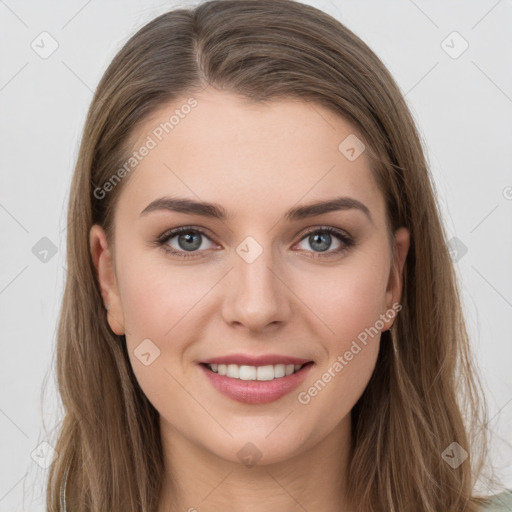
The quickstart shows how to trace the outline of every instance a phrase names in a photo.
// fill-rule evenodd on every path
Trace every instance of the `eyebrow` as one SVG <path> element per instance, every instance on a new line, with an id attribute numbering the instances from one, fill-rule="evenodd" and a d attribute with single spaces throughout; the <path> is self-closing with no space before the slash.
<path id="1" fill-rule="evenodd" d="M 170 197 L 162 197 L 151 202 L 140 214 L 142 216 L 154 211 L 165 210 L 181 213 L 197 215 L 209 218 L 213 218 L 221 220 L 225 220 L 231 217 L 221 205 L 213 203 L 196 201 L 188 198 Z M 296 221 L 334 211 L 339 211 L 355 209 L 363 212 L 369 219 L 373 223 L 370 211 L 368 207 L 357 199 L 349 197 L 337 197 L 332 199 L 292 208 L 287 211 L 284 215 L 284 219 L 291 221 Z"/>

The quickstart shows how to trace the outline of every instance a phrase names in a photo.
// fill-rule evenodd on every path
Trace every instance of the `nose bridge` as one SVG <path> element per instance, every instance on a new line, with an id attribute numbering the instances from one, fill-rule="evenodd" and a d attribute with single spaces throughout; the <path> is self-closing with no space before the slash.
<path id="1" fill-rule="evenodd" d="M 279 268 L 270 245 L 261 243 L 251 236 L 247 236 L 236 248 L 236 254 L 234 254 L 234 265 L 229 286 L 231 289 L 227 292 L 230 298 L 226 302 L 225 316 L 227 321 L 240 323 L 251 329 L 260 329 L 269 323 L 285 320 L 290 311 L 287 295 L 287 288 L 283 283 L 276 268 Z"/>

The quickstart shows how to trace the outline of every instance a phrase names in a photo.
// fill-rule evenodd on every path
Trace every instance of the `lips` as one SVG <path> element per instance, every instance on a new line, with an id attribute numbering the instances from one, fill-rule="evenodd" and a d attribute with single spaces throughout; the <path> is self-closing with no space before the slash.
<path id="1" fill-rule="evenodd" d="M 199 365 L 202 371 L 209 382 L 216 390 L 226 397 L 235 401 L 253 405 L 270 403 L 278 400 L 288 395 L 303 383 L 312 367 L 313 363 L 304 365 L 299 371 L 287 376 L 269 381 L 246 381 L 222 376 L 212 371 L 205 365 Z"/>

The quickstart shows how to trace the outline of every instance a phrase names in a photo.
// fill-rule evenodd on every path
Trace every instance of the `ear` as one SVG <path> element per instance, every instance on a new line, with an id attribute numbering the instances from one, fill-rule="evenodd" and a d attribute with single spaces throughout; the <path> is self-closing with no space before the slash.
<path id="1" fill-rule="evenodd" d="M 410 245 L 410 234 L 406 227 L 401 227 L 395 232 L 394 239 L 393 259 L 386 292 L 386 300 L 387 310 L 391 309 L 393 304 L 400 301 L 402 293 L 403 283 L 403 270 Z M 389 319 L 384 330 L 391 328 L 394 320 Z"/>
<path id="2" fill-rule="evenodd" d="M 119 336 L 125 334 L 123 311 L 117 284 L 112 254 L 109 248 L 106 235 L 102 227 L 98 225 L 93 225 L 89 234 L 89 242 L 91 254 L 102 296 L 107 312 L 107 320 L 112 331 Z"/>

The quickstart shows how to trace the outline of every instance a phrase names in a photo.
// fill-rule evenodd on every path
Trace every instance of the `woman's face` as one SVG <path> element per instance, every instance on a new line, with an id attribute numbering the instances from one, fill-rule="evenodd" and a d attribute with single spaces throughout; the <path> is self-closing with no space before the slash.
<path id="1" fill-rule="evenodd" d="M 371 175 L 365 153 L 352 126 L 320 105 L 291 100 L 257 104 L 211 87 L 187 102 L 188 96 L 163 108 L 136 131 L 137 166 L 127 172 L 115 211 L 113 247 L 108 247 L 103 230 L 96 225 L 91 231 L 91 247 L 105 302 L 111 304 L 107 316 L 112 331 L 125 335 L 131 363 L 141 388 L 160 414 L 163 436 L 188 442 L 196 448 L 236 463 L 249 456 L 260 459 L 260 463 L 286 460 L 316 445 L 349 421 L 351 409 L 362 394 L 375 367 L 381 332 L 392 325 L 401 293 L 401 272 L 410 241 L 404 227 L 395 234 L 396 246 L 391 248 L 386 232 L 384 200 Z M 292 376 L 286 376 L 286 365 L 310 362 Z M 118 182 L 113 181 L 96 193 L 107 195 Z M 330 209 L 313 205 L 338 200 Z M 216 374 L 203 363 L 217 361 Z M 230 364 L 224 377 L 222 362 Z M 168 233 L 185 226 L 184 233 Z M 392 250 L 397 267 L 392 271 Z"/>

